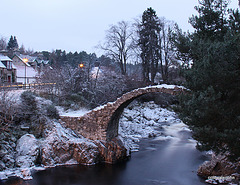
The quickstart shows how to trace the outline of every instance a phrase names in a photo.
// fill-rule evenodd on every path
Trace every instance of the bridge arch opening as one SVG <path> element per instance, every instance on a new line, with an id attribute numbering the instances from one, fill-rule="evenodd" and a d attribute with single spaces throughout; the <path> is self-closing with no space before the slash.
<path id="1" fill-rule="evenodd" d="M 107 130 L 106 135 L 107 140 L 109 140 L 113 139 L 113 138 L 118 136 L 119 120 L 124 110 L 129 104 L 135 100 L 140 98 L 147 94 L 149 95 L 154 94 L 155 94 L 156 97 L 158 93 L 160 99 L 161 98 L 165 98 L 162 96 L 168 95 L 173 97 L 175 95 L 167 94 L 169 93 L 159 92 L 155 93 L 149 92 L 147 92 L 140 95 L 133 97 L 132 98 L 127 100 L 120 105 L 115 111 L 112 115 L 110 120 L 107 126 Z M 145 98 L 149 100 L 145 100 L 147 101 L 153 101 L 153 99 L 149 98 Z M 173 102 L 175 101 L 174 99 Z"/>

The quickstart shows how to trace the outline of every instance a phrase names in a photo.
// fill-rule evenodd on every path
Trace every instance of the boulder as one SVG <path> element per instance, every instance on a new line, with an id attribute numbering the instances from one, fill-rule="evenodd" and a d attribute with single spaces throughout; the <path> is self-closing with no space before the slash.
<path id="1" fill-rule="evenodd" d="M 38 141 L 33 134 L 25 134 L 17 141 L 16 152 L 17 152 L 16 157 L 16 166 L 19 167 L 23 167 L 25 168 L 34 166 L 36 162 L 39 155 L 39 148 Z"/>
<path id="2" fill-rule="evenodd" d="M 229 161 L 226 155 L 216 155 L 213 153 L 210 161 L 205 161 L 199 168 L 197 174 L 198 172 L 198 175 L 206 178 L 212 176 L 230 176 L 235 173 L 238 173 L 240 168 L 240 162 L 233 162 Z"/>
<path id="3" fill-rule="evenodd" d="M 85 164 L 93 164 L 97 162 L 99 154 L 97 146 L 92 142 L 86 139 L 76 135 L 74 132 L 69 129 L 66 129 L 61 126 L 60 123 L 54 123 L 52 128 L 48 131 L 47 136 L 42 142 L 41 151 L 41 163 L 46 166 L 52 166 L 60 164 L 78 164 L 76 163 Z"/>
<path id="4" fill-rule="evenodd" d="M 124 145 L 122 141 L 118 138 L 113 138 L 112 140 L 108 141 L 95 141 L 95 142 L 98 147 L 100 154 L 101 162 L 111 163 L 111 164 L 128 159 L 127 150 Z"/>

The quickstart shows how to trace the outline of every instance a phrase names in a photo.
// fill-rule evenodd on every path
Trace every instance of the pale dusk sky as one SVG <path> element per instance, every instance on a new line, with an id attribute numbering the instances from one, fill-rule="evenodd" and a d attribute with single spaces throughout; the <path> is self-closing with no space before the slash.
<path id="1" fill-rule="evenodd" d="M 120 21 L 133 21 L 135 18 L 140 17 L 147 8 L 152 7 L 156 12 L 159 17 L 164 17 L 168 20 L 175 21 L 183 31 L 192 30 L 191 26 L 188 22 L 189 17 L 197 13 L 194 8 L 194 6 L 198 5 L 198 0 L 114 0 L 20 0 L 0 0 L 0 12 L 1 22 L 0 37 L 5 37 L 8 41 L 11 35 L 16 36 L 20 47 L 23 43 L 26 49 L 32 49 L 35 51 L 51 51 L 57 49 L 67 50 L 67 52 L 84 51 L 89 53 L 98 52 L 95 47 L 100 42 L 104 42 L 105 33 L 111 24 L 116 24 Z M 231 0 L 230 7 L 235 9 L 238 8 L 238 0 Z"/>

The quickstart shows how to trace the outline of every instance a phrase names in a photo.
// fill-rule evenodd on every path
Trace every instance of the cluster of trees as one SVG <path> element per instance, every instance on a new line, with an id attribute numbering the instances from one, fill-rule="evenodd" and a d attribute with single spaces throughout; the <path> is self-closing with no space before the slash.
<path id="1" fill-rule="evenodd" d="M 143 13 L 142 20 L 138 20 L 133 24 L 123 21 L 111 26 L 107 32 L 104 44 L 98 46 L 107 53 L 99 58 L 94 54 L 88 54 L 84 52 L 67 53 L 61 50 L 56 50 L 51 53 L 47 52 L 43 52 L 45 59 L 51 61 L 57 71 L 55 72 L 51 71 L 51 78 L 48 71 L 42 79 L 47 80 L 53 79 L 60 82 L 58 86 L 61 90 L 56 91 L 62 93 L 56 96 L 61 98 L 66 103 L 66 99 L 71 99 L 73 93 L 74 95 L 73 99 L 77 99 L 85 105 L 90 105 L 91 108 L 116 99 L 119 96 L 125 92 L 135 87 L 143 86 L 149 84 L 160 83 L 160 78 L 157 82 L 155 77 L 158 73 L 162 74 L 163 83 L 169 83 L 172 78 L 170 78 L 169 71 L 171 65 L 176 66 L 172 70 L 174 74 L 179 73 L 179 64 L 175 56 L 176 53 L 171 38 L 175 29 L 177 28 L 173 22 L 167 21 L 163 18 L 158 18 L 155 11 L 151 8 L 149 8 Z M 104 69 L 106 73 L 100 78 L 91 79 L 91 71 L 94 66 L 100 70 Z M 80 63 L 84 63 L 84 68 L 81 69 L 77 67 Z M 72 104 L 74 100 L 69 100 L 68 104 Z M 144 83 L 138 83 L 140 79 Z M 58 101 L 62 102 L 59 98 Z"/>
<path id="2" fill-rule="evenodd" d="M 174 66 L 173 70 L 180 67 L 180 64 L 177 59 L 173 40 L 172 42 L 173 33 L 177 31 L 178 27 L 176 23 L 157 17 L 156 12 L 152 8 L 148 8 L 147 10 L 143 12 L 142 19 L 140 20 L 136 20 L 132 25 L 128 22 L 124 21 L 119 22 L 115 25 L 111 25 L 107 32 L 105 42 L 99 46 L 99 47 L 105 51 L 107 56 L 111 56 L 118 64 L 123 75 L 127 74 L 128 63 L 135 64 L 141 64 L 142 78 L 144 82 L 152 84 L 156 82 L 155 78 L 157 73 L 160 73 L 162 76 L 162 82 L 165 83 L 173 82 L 173 78 L 169 74 L 170 68 Z"/>
<path id="3" fill-rule="evenodd" d="M 119 65 L 112 59 L 106 56 L 97 57 L 96 54 L 88 54 L 85 52 L 76 53 L 72 54 L 71 52 L 66 54 L 65 51 L 57 50 L 51 53 L 47 52 L 43 52 L 44 58 L 51 61 L 53 68 L 45 68 L 41 76 L 41 82 L 56 83 L 55 87 L 49 87 L 47 94 L 51 95 L 51 99 L 56 103 L 69 108 L 77 109 L 80 107 L 84 107 L 93 108 L 111 101 L 113 101 L 124 93 L 135 88 L 137 88 L 144 85 L 139 80 L 138 72 L 136 75 L 136 70 L 139 70 L 139 66 L 133 66 L 127 63 L 128 69 L 129 67 L 128 73 L 133 75 L 125 75 L 121 74 Z"/>
<path id="4" fill-rule="evenodd" d="M 7 40 L 5 37 L 1 37 L 0 40 L 0 50 L 6 50 L 8 51 L 8 55 L 10 58 L 13 57 L 15 51 L 16 53 L 17 51 L 21 53 L 21 54 L 25 54 L 32 55 L 35 53 L 33 49 L 27 49 L 27 51 L 22 43 L 21 47 L 20 48 L 16 37 L 17 36 L 12 36 L 12 34 L 10 38 L 8 42 Z"/>
<path id="5" fill-rule="evenodd" d="M 11 36 L 7 46 L 8 51 L 9 50 L 15 50 L 19 48 L 17 40 L 15 35 L 14 37 L 12 36 Z"/>
<path id="6" fill-rule="evenodd" d="M 240 149 L 239 145 L 240 137 L 240 52 L 240 14 L 238 10 L 228 10 L 228 0 L 199 0 L 199 4 L 196 8 L 198 15 L 190 17 L 190 22 L 195 30 L 193 33 L 189 34 L 179 32 L 175 34 L 175 45 L 177 46 L 179 58 L 186 62 L 184 73 L 186 81 L 185 86 L 190 89 L 192 93 L 183 98 L 182 105 L 183 109 L 182 114 L 184 121 L 189 125 L 193 132 L 193 136 L 198 142 L 198 148 L 202 150 L 212 150 L 218 153 L 227 153 L 231 158 L 235 159 L 240 157 Z"/>

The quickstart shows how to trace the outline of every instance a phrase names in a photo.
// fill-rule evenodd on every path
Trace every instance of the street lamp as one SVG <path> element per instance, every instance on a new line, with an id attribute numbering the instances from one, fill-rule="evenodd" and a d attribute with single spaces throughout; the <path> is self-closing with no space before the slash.
<path id="1" fill-rule="evenodd" d="M 79 68 L 83 68 L 84 66 L 83 62 L 82 64 L 81 62 L 79 65 Z"/>
<path id="2" fill-rule="evenodd" d="M 23 61 L 25 64 L 25 89 L 26 87 L 26 68 L 28 60 L 27 58 L 24 58 Z"/>

